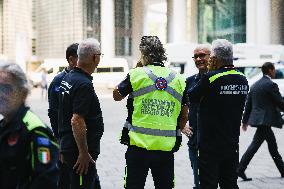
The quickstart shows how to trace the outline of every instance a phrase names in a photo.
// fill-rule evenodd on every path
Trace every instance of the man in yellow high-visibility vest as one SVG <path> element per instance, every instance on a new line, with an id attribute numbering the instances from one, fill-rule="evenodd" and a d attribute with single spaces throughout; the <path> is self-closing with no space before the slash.
<path id="1" fill-rule="evenodd" d="M 140 67 L 132 69 L 125 79 L 114 89 L 113 95 L 114 101 L 120 101 L 129 94 L 127 106 L 128 108 L 128 116 L 122 132 L 121 143 L 128 145 L 126 156 L 126 164 L 125 181 L 124 185 L 126 189 L 143 189 L 149 168 L 150 167 L 156 189 L 169 189 L 174 188 L 174 152 L 178 150 L 181 142 L 181 129 L 188 135 L 192 133 L 186 126 L 188 109 L 184 93 L 185 87 L 185 79 L 178 73 L 164 66 L 164 61 L 166 61 L 165 50 L 162 44 L 157 36 L 143 36 L 139 47 L 141 52 L 141 59 L 139 62 Z"/>

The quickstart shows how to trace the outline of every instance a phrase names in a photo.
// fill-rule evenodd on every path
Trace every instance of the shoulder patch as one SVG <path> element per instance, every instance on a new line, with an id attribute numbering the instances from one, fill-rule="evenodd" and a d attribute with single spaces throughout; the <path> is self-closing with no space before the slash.
<path id="1" fill-rule="evenodd" d="M 41 137 L 37 137 L 37 144 L 43 146 L 49 146 L 50 144 L 50 140 L 47 138 Z"/>
<path id="2" fill-rule="evenodd" d="M 43 147 L 39 147 L 38 150 L 38 158 L 39 162 L 44 163 L 42 164 L 46 164 L 49 163 L 51 159 L 50 156 L 50 150 L 47 148 Z"/>

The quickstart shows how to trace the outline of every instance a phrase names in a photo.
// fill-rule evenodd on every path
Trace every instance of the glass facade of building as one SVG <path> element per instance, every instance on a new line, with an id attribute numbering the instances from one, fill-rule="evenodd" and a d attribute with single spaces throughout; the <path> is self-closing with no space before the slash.
<path id="1" fill-rule="evenodd" d="M 131 48 L 132 40 L 131 36 L 132 32 L 132 22 L 131 18 L 132 12 L 132 0 L 117 0 L 113 3 L 115 3 L 115 55 L 118 56 L 130 56 L 132 55 Z"/>
<path id="2" fill-rule="evenodd" d="M 198 42 L 200 43 L 211 42 L 215 39 L 220 38 L 224 38 L 229 40 L 234 43 L 246 42 L 246 0 L 198 0 Z"/>

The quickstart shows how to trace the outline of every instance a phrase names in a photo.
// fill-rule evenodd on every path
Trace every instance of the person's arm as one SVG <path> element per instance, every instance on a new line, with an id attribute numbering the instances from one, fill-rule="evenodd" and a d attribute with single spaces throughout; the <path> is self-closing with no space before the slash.
<path id="1" fill-rule="evenodd" d="M 249 117 L 251 113 L 252 107 L 252 103 L 251 90 L 248 94 L 246 101 L 244 110 L 243 115 L 241 127 L 243 131 L 246 131 L 248 126 L 247 122 L 248 122 Z"/>
<path id="2" fill-rule="evenodd" d="M 277 107 L 282 111 L 284 111 L 284 101 L 279 91 L 278 85 L 275 83 L 273 83 L 268 91 L 271 98 L 271 99 L 275 105 Z"/>
<path id="3" fill-rule="evenodd" d="M 124 80 L 117 86 L 116 87 L 113 91 L 113 99 L 116 101 L 121 101 L 123 99 L 129 94 L 133 91 L 130 80 L 130 75 L 128 74 Z"/>
<path id="4" fill-rule="evenodd" d="M 32 153 L 30 157 L 31 159 L 31 164 L 32 172 L 31 183 L 29 189 L 57 189 L 57 183 L 59 176 L 59 171 L 57 166 L 59 153 L 58 145 L 52 140 L 48 136 L 43 128 L 32 131 L 31 138 L 32 138 L 30 146 L 31 150 L 30 152 Z"/>
<path id="5" fill-rule="evenodd" d="M 48 102 L 49 106 L 48 111 L 48 116 L 50 120 L 51 127 L 55 137 L 58 138 L 58 97 L 59 99 L 58 94 L 59 96 L 58 92 L 60 83 L 56 82 L 55 79 L 50 83 L 50 85 L 48 89 Z"/>
<path id="6" fill-rule="evenodd" d="M 95 163 L 95 162 L 90 155 L 88 151 L 88 148 L 86 136 L 87 133 L 86 124 L 83 117 L 77 114 L 73 114 L 73 116 L 71 120 L 71 122 L 73 134 L 74 137 L 78 148 L 79 154 L 77 161 L 74 166 L 73 168 L 76 169 L 77 174 L 83 175 L 81 174 L 87 174 L 89 163 Z"/>
<path id="7" fill-rule="evenodd" d="M 183 130 L 185 128 L 188 118 L 188 107 L 187 105 L 183 105 L 181 108 L 181 116 L 179 122 L 180 129 Z"/>
<path id="8" fill-rule="evenodd" d="M 95 162 L 90 155 L 88 151 L 87 139 L 86 136 L 88 131 L 86 130 L 87 128 L 85 121 L 85 117 L 89 116 L 88 115 L 91 104 L 90 101 L 92 101 L 94 96 L 94 93 L 93 86 L 89 84 L 82 84 L 82 85 L 75 89 L 74 93 L 72 94 L 73 98 L 72 105 L 72 109 L 73 113 L 71 121 L 72 129 L 73 133 L 79 153 L 77 160 L 73 168 L 74 169 L 76 170 L 76 173 L 81 175 L 83 174 L 87 174 L 88 168 L 90 163 L 95 163 Z"/>
<path id="9" fill-rule="evenodd" d="M 188 81 L 189 82 L 187 78 L 186 83 L 186 87 L 184 93 L 183 92 L 182 105 L 181 110 L 178 122 L 179 126 L 179 127 L 181 130 L 181 132 L 187 136 L 191 136 L 193 134 L 192 131 L 191 127 L 188 126 L 190 125 L 186 125 L 188 120 L 188 109 L 189 103 L 187 91 L 189 85 Z"/>

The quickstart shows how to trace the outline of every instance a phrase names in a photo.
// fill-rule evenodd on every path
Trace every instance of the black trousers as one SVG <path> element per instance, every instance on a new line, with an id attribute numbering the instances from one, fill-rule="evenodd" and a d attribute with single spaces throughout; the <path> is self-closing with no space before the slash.
<path id="1" fill-rule="evenodd" d="M 73 168 L 77 160 L 78 155 L 75 153 L 71 153 L 67 152 L 69 153 L 63 153 L 63 171 L 68 174 L 65 179 L 63 177 L 61 183 L 62 188 L 59 189 L 101 189 L 100 184 L 99 178 L 97 172 L 96 165 L 94 164 L 90 164 L 88 170 L 87 174 L 81 176 L 77 174 Z M 91 154 L 92 158 L 95 160 L 98 158 L 97 154 Z"/>
<path id="2" fill-rule="evenodd" d="M 238 151 L 228 154 L 225 153 L 219 156 L 216 156 L 216 154 L 211 154 L 207 152 L 199 150 L 199 154 L 198 159 L 199 175 L 200 185 L 200 189 L 217 189 L 218 187 L 218 183 L 221 189 L 238 189 L 236 169 L 237 169 L 239 155 Z"/>
<path id="3" fill-rule="evenodd" d="M 154 151 L 148 151 L 142 148 L 135 147 L 133 146 L 129 146 L 125 155 L 126 160 L 125 177 L 125 183 L 124 187 L 127 189 L 144 189 L 144 187 L 149 168 L 151 169 L 151 171 L 155 186 L 155 189 L 170 189 L 174 188 L 174 155 L 172 152 Z"/>
<path id="4" fill-rule="evenodd" d="M 59 160 L 57 165 L 59 169 L 59 173 L 58 188 L 61 189 L 65 189 L 70 188 L 69 170 L 67 165 L 63 163 Z"/>
<path id="5" fill-rule="evenodd" d="M 263 142 L 266 141 L 268 145 L 269 152 L 275 163 L 279 171 L 283 176 L 284 174 L 284 164 L 281 155 L 279 154 L 276 139 L 271 127 L 262 125 L 258 126 L 252 142 L 242 157 L 238 168 L 239 171 L 245 171 L 249 163 Z"/>

